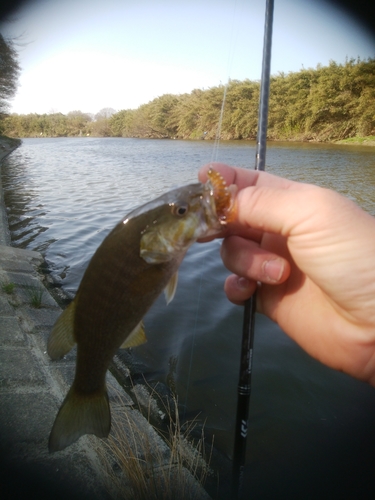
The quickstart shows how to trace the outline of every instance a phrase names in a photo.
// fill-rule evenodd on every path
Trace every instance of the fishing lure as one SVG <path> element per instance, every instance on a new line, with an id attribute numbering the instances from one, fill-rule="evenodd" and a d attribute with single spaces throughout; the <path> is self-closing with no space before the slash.
<path id="1" fill-rule="evenodd" d="M 206 173 L 212 187 L 215 203 L 217 216 L 220 221 L 223 225 L 234 220 L 235 216 L 235 209 L 234 204 L 235 196 L 235 192 L 236 187 L 233 185 L 228 187 L 224 179 L 220 173 L 211 168 Z"/>

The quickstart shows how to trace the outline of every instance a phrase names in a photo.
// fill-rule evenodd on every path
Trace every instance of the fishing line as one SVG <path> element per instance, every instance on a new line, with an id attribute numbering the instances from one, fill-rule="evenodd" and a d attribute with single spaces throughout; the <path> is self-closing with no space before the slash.
<path id="1" fill-rule="evenodd" d="M 199 274 L 199 280 L 198 293 L 196 311 L 192 339 L 190 353 L 188 372 L 186 386 L 186 391 L 185 400 L 183 408 L 183 420 L 185 420 L 185 416 L 187 408 L 187 403 L 190 386 L 191 370 L 192 370 L 194 353 L 195 341 L 196 334 L 199 315 L 199 310 L 201 301 L 200 301 L 202 286 L 203 276 L 201 271 Z"/>
<path id="2" fill-rule="evenodd" d="M 232 20 L 228 47 L 229 47 L 228 53 L 226 74 L 227 76 L 223 91 L 223 95 L 221 107 L 218 124 L 216 130 L 215 138 L 212 153 L 211 159 L 211 163 L 218 161 L 220 140 L 221 140 L 221 132 L 223 119 L 228 87 L 231 81 L 230 76 L 232 71 L 232 67 L 234 56 L 234 50 L 237 43 L 238 35 L 238 30 L 235 30 L 235 21 L 238 16 L 237 14 L 238 0 L 235 0 L 233 10 Z"/>
<path id="3" fill-rule="evenodd" d="M 221 131 L 223 118 L 226 99 L 226 97 L 228 86 L 230 82 L 230 78 L 228 76 L 227 82 L 224 87 L 224 91 L 223 96 L 221 108 L 218 125 L 216 131 L 216 132 L 213 149 L 212 153 L 211 162 L 216 162 L 218 159 L 218 154 L 219 146 L 221 135 Z"/>
<path id="4" fill-rule="evenodd" d="M 218 123 L 216 130 L 214 143 L 211 158 L 211 163 L 218 160 L 218 153 L 221 136 L 221 131 L 228 87 L 230 83 L 230 76 L 233 60 L 234 49 L 237 41 L 238 34 L 238 30 L 235 30 L 235 20 L 237 16 L 236 14 L 238 5 L 238 0 L 235 0 L 233 10 L 230 40 L 227 61 L 227 80 L 223 90 L 223 95 L 220 113 Z M 203 273 L 201 271 L 199 275 L 198 296 L 194 326 L 193 330 L 188 371 L 187 377 L 185 401 L 183 407 L 183 419 L 184 421 L 187 407 L 187 403 L 190 387 L 191 374 L 193 363 L 195 343 L 199 315 L 199 311 L 201 300 L 201 294 L 203 277 Z M 199 265 L 203 266 L 203 262 Z"/>

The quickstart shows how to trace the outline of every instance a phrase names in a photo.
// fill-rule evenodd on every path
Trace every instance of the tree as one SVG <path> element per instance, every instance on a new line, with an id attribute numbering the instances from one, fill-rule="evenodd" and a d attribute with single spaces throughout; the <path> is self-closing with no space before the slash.
<path id="1" fill-rule="evenodd" d="M 17 57 L 17 53 L 11 40 L 6 40 L 0 33 L 0 116 L 7 113 L 9 106 L 8 100 L 12 98 L 15 94 L 17 89 L 19 73 L 20 73 L 20 68 Z"/>
<path id="2" fill-rule="evenodd" d="M 109 121 L 111 129 L 112 135 L 116 137 L 130 137 L 133 135 L 134 125 L 134 116 L 137 110 L 130 109 L 126 110 L 123 110 L 111 116 Z"/>
<path id="3" fill-rule="evenodd" d="M 112 108 L 108 107 L 102 109 L 97 113 L 95 115 L 95 120 L 109 119 L 110 117 L 116 113 L 116 110 Z"/>
<path id="4" fill-rule="evenodd" d="M 171 121 L 171 116 L 175 107 L 178 102 L 178 98 L 174 95 L 170 94 L 165 94 L 154 99 L 147 104 L 147 116 L 150 129 L 149 133 L 150 133 L 154 136 L 161 138 L 175 136 L 177 132 L 177 127 Z"/>
<path id="5" fill-rule="evenodd" d="M 69 112 L 67 115 L 69 127 L 68 136 L 79 136 L 86 135 L 91 133 L 91 129 L 89 125 L 93 121 L 90 115 L 79 110 Z"/>

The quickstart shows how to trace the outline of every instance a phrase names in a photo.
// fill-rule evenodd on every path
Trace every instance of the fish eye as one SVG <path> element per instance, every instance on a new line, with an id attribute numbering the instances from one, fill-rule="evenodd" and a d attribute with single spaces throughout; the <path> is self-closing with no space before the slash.
<path id="1" fill-rule="evenodd" d="M 185 215 L 188 211 L 189 206 L 187 205 L 189 204 L 184 204 L 182 205 L 173 205 L 172 210 L 173 214 L 178 216 L 181 217 Z"/>

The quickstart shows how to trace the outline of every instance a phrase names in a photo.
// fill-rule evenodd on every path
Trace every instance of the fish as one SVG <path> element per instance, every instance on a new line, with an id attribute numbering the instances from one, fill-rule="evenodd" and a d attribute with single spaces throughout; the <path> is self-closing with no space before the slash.
<path id="1" fill-rule="evenodd" d="M 76 366 L 74 380 L 58 412 L 49 437 L 48 447 L 50 452 L 60 451 L 78 440 L 82 435 L 93 434 L 100 438 L 108 437 L 111 425 L 111 415 L 105 379 L 110 362 L 118 349 L 138 346 L 146 341 L 142 319 L 156 299 L 164 290 L 167 304 L 173 299 L 177 285 L 178 268 L 188 249 L 197 239 L 218 234 L 230 219 L 234 209 L 233 194 L 219 173 L 210 168 L 207 182 L 191 184 L 174 189 L 132 211 L 120 221 L 106 237 L 94 254 L 84 274 L 74 299 L 57 320 L 50 334 L 47 345 L 47 352 L 52 360 L 61 359 L 77 344 Z"/>

